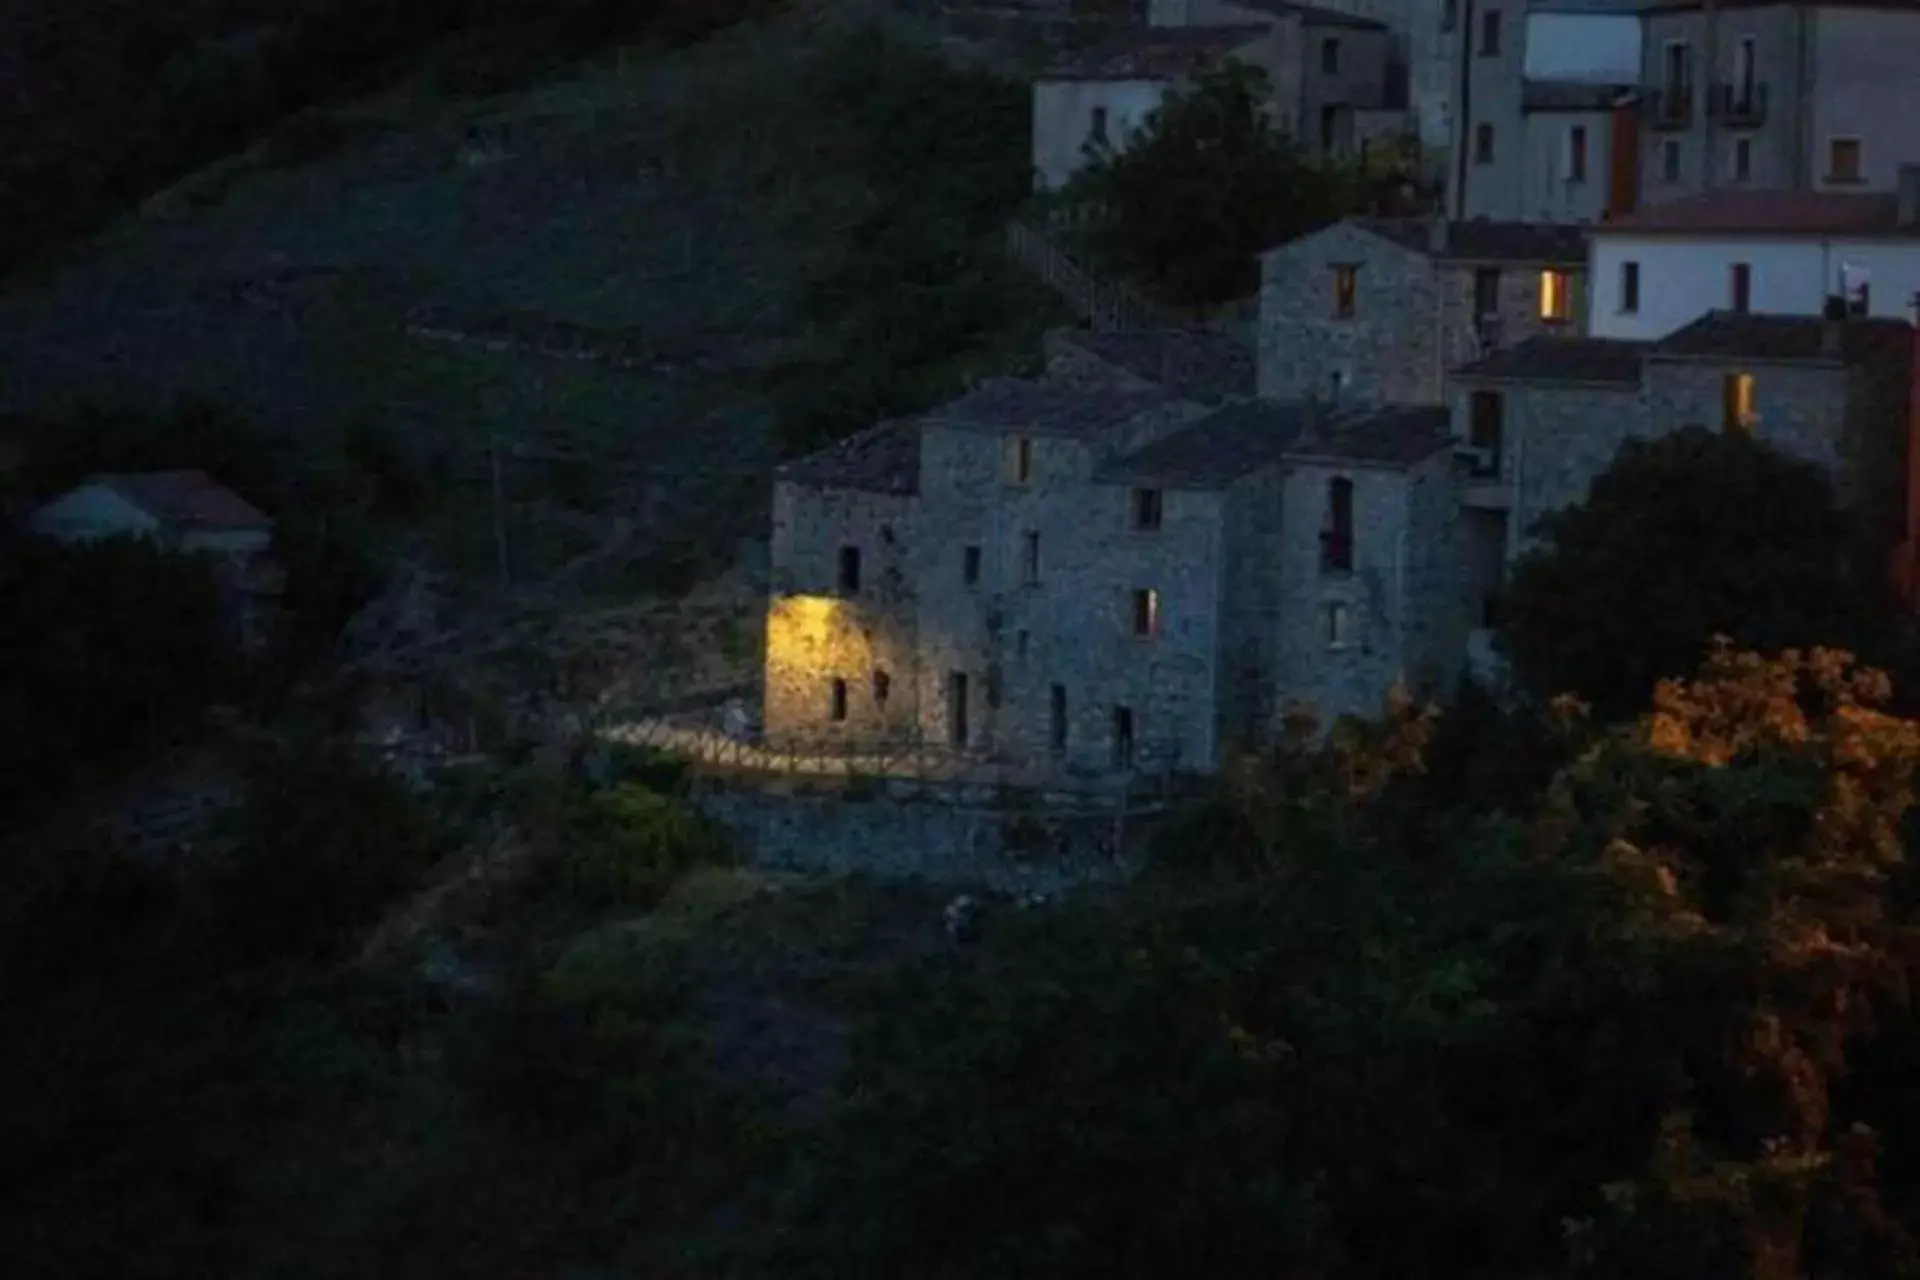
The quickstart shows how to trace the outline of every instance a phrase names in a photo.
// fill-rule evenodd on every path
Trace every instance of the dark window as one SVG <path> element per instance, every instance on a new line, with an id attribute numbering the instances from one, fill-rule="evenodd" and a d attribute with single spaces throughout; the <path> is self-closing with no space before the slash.
<path id="1" fill-rule="evenodd" d="M 1662 163 L 1662 181 L 1674 184 L 1680 180 L 1681 166 L 1680 143 L 1670 140 L 1663 143 L 1661 151 Z"/>
<path id="2" fill-rule="evenodd" d="M 1031 438 L 1023 436 L 1016 438 L 1009 442 L 1008 451 L 1008 473 L 1011 483 L 1026 485 L 1031 480 L 1033 455 Z"/>
<path id="3" fill-rule="evenodd" d="M 831 698 L 830 715 L 832 720 L 837 722 L 846 720 L 848 715 L 848 688 L 845 679 L 836 678 L 831 683 Z"/>
<path id="4" fill-rule="evenodd" d="M 1334 266 L 1334 314 L 1336 318 L 1347 318 L 1355 315 L 1357 290 L 1357 265 L 1345 264 Z"/>
<path id="5" fill-rule="evenodd" d="M 1485 164 L 1492 163 L 1494 158 L 1494 129 L 1490 123 L 1476 124 L 1474 136 L 1474 159 L 1476 164 Z"/>
<path id="6" fill-rule="evenodd" d="M 1134 723 L 1132 710 L 1124 706 L 1114 706 L 1112 717 L 1112 733 L 1113 763 L 1116 768 L 1127 769 L 1132 767 L 1134 760 Z"/>
<path id="7" fill-rule="evenodd" d="M 853 546 L 843 546 L 839 552 L 838 580 L 840 591 L 850 594 L 858 593 L 861 586 L 861 557 L 860 548 Z"/>
<path id="8" fill-rule="evenodd" d="M 1498 9 L 1491 9 L 1482 14 L 1480 50 L 1480 55 L 1484 57 L 1498 56 L 1501 51 L 1502 23 L 1502 14 Z"/>
<path id="9" fill-rule="evenodd" d="M 1024 535 L 1023 554 L 1023 584 L 1028 585 L 1037 585 L 1040 581 L 1040 536 L 1038 532 L 1029 532 Z"/>
<path id="10" fill-rule="evenodd" d="M 1049 741 L 1051 749 L 1060 750 L 1066 747 L 1068 734 L 1067 693 L 1064 685 L 1053 684 L 1050 691 L 1049 720 Z"/>
<path id="11" fill-rule="evenodd" d="M 1159 624 L 1158 593 L 1152 589 L 1136 589 L 1132 596 L 1133 634 L 1142 637 L 1151 637 L 1157 633 Z"/>
<path id="12" fill-rule="evenodd" d="M 1353 562 L 1353 483 L 1345 477 L 1337 477 L 1329 482 L 1326 521 L 1322 534 L 1322 570 L 1343 572 L 1351 570 Z"/>
<path id="13" fill-rule="evenodd" d="M 1346 644 L 1348 635 L 1348 609 L 1346 604 L 1338 602 L 1328 603 L 1325 609 L 1325 624 L 1326 640 L 1329 646 L 1338 647 Z"/>
<path id="14" fill-rule="evenodd" d="M 976 585 L 980 579 L 981 569 L 981 548 L 977 546 L 968 546 L 963 549 L 963 582 L 967 585 Z"/>
<path id="15" fill-rule="evenodd" d="M 952 746 L 965 746 L 969 736 L 968 712 L 969 706 L 968 678 L 965 672 L 954 671 L 949 673 L 947 690 L 949 741 Z"/>
<path id="16" fill-rule="evenodd" d="M 1640 265 L 1636 260 L 1621 263 L 1620 272 L 1620 291 L 1619 310 L 1624 313 L 1637 313 L 1640 303 Z"/>
<path id="17" fill-rule="evenodd" d="M 1089 126 L 1089 139 L 1096 144 L 1104 144 L 1108 139 L 1108 111 L 1106 107 L 1101 106 L 1092 108 Z"/>
<path id="18" fill-rule="evenodd" d="M 1339 72 L 1340 50 L 1340 43 L 1338 39 L 1330 37 L 1323 39 L 1321 46 L 1321 68 L 1324 73 L 1332 74 Z"/>
<path id="19" fill-rule="evenodd" d="M 1751 297 L 1751 269 L 1750 264 L 1742 262 L 1732 264 L 1730 270 L 1730 308 L 1735 312 L 1742 313 L 1750 311 Z"/>
<path id="20" fill-rule="evenodd" d="M 1137 530 L 1158 530 L 1162 525 L 1162 494 L 1158 489 L 1139 488 L 1132 491 L 1132 525 Z"/>
<path id="21" fill-rule="evenodd" d="M 1336 149 L 1338 138 L 1338 128 L 1340 109 L 1338 105 L 1329 104 L 1322 106 L 1320 114 L 1320 149 L 1323 154 L 1332 154 Z"/>
<path id="22" fill-rule="evenodd" d="M 1473 284 L 1474 290 L 1474 319 L 1478 321 L 1497 316 L 1500 309 L 1499 305 L 1501 274 L 1500 268 L 1484 267 L 1475 269 Z"/>
<path id="23" fill-rule="evenodd" d="M 1664 48 L 1665 61 L 1664 94 L 1673 101 L 1675 112 L 1684 111 L 1683 103 L 1690 99 L 1693 66 L 1690 45 L 1682 41 L 1671 41 Z"/>
<path id="24" fill-rule="evenodd" d="M 873 674 L 873 697 L 876 707 L 883 708 L 887 705 L 890 694 L 891 681 L 889 673 L 884 670 L 875 670 Z"/>
<path id="25" fill-rule="evenodd" d="M 1030 637 L 1029 631 L 1022 629 L 1016 633 L 1016 656 L 1023 659 L 1027 657 L 1029 651 Z"/>
<path id="26" fill-rule="evenodd" d="M 1475 451 L 1473 471 L 1477 476 L 1499 475 L 1503 430 L 1503 398 L 1499 392 L 1490 390 L 1473 391 L 1470 401 L 1469 428 L 1469 445 Z"/>
<path id="27" fill-rule="evenodd" d="M 1458 0 L 1443 0 L 1440 18 L 1440 29 L 1443 33 L 1453 31 L 1456 27 L 1458 19 Z"/>
<path id="28" fill-rule="evenodd" d="M 1752 144 L 1749 138 L 1740 138 L 1735 141 L 1733 157 L 1733 179 L 1738 182 L 1745 182 L 1751 179 Z"/>
<path id="29" fill-rule="evenodd" d="M 1587 175 L 1587 129 L 1583 126 L 1572 126 L 1568 136 L 1568 180 L 1575 182 L 1585 182 Z"/>
<path id="30" fill-rule="evenodd" d="M 1829 144 L 1829 160 L 1827 180 L 1832 183 L 1852 183 L 1861 181 L 1861 144 L 1858 138 L 1832 138 Z"/>

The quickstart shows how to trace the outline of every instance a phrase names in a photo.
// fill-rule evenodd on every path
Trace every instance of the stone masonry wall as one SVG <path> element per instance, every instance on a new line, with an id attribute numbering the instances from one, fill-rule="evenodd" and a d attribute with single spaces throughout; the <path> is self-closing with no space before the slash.
<path id="1" fill-rule="evenodd" d="M 1502 476 L 1512 497 L 1506 543 L 1509 563 L 1536 545 L 1535 528 L 1540 518 L 1552 511 L 1585 501 L 1593 479 L 1609 467 L 1626 439 L 1652 434 L 1641 406 L 1640 390 L 1632 385 L 1509 384 L 1490 387 L 1503 395 L 1504 418 Z M 1463 414 L 1465 401 L 1478 384 L 1461 381 L 1457 413 Z"/>
<path id="2" fill-rule="evenodd" d="M 1438 326 L 1440 288 L 1430 259 L 1349 224 L 1339 224 L 1271 250 L 1263 258 L 1258 343 L 1258 394 L 1282 400 L 1328 395 L 1333 375 L 1340 375 L 1344 400 L 1373 403 L 1441 403 L 1440 379 L 1445 355 Z M 1355 311 L 1349 319 L 1335 316 L 1335 267 L 1357 265 Z"/>
<path id="3" fill-rule="evenodd" d="M 1860 477 L 1854 467 L 1846 437 L 1847 372 L 1841 365 L 1757 365 L 1732 362 L 1649 359 L 1645 366 L 1645 416 L 1654 428 L 1669 430 L 1691 424 L 1721 430 L 1724 377 L 1742 371 L 1754 375 L 1758 421 L 1753 434 L 1787 455 L 1817 464 L 1830 475 L 1842 503 L 1851 503 L 1857 495 Z"/>
<path id="4" fill-rule="evenodd" d="M 1006 458 L 1010 436 L 930 427 L 923 453 L 923 519 L 941 535 L 927 543 L 919 562 L 923 726 L 934 741 L 950 740 L 950 673 L 966 674 L 968 739 L 976 748 L 1026 754 L 1049 750 L 1052 685 L 1063 685 L 1068 699 L 1067 763 L 1092 769 L 1109 763 L 1114 706 L 1133 707 L 1135 743 L 1142 747 L 1168 738 L 1184 755 L 1204 745 L 1195 724 L 1211 725 L 1218 523 L 1211 506 L 1187 494 L 1166 494 L 1160 531 L 1130 530 L 1130 490 L 1090 484 L 1095 455 L 1081 442 L 1034 436 L 1032 478 L 1026 486 L 1009 483 Z M 1132 590 L 1157 590 L 1162 631 L 1150 641 L 1131 635 Z M 1039 581 L 1025 582 L 1026 537 L 1039 536 Z M 967 547 L 980 548 L 980 581 L 968 586 L 963 573 Z"/>
<path id="5" fill-rule="evenodd" d="M 1278 469 L 1268 469 L 1241 480 L 1224 497 L 1221 647 L 1217 673 L 1218 737 L 1222 743 L 1257 742 L 1270 732 L 1280 708 L 1275 696 L 1283 607 L 1278 549 L 1284 534 L 1283 502 L 1284 476 Z"/>
<path id="6" fill-rule="evenodd" d="M 914 670 L 916 613 L 911 572 L 915 541 L 914 498 L 813 488 L 780 481 L 775 487 L 771 558 L 773 596 L 769 603 L 765 661 L 764 728 L 769 741 L 900 738 L 914 733 L 916 714 Z M 849 597 L 838 582 L 840 549 L 849 546 L 860 549 L 860 590 Z M 833 719 L 833 680 L 846 684 L 846 717 Z"/>
<path id="7" fill-rule="evenodd" d="M 1297 463 L 1285 482 L 1282 501 L 1284 540 L 1279 548 L 1282 600 L 1277 692 L 1282 706 L 1297 699 L 1312 706 L 1326 725 L 1342 714 L 1374 714 L 1385 692 L 1404 669 L 1405 581 L 1399 571 L 1410 553 L 1407 474 L 1399 469 Z M 1326 518 L 1329 483 L 1340 476 L 1353 482 L 1354 549 L 1351 572 L 1322 570 L 1320 535 Z M 1329 633 L 1329 609 L 1337 605 L 1345 608 L 1345 635 L 1337 643 Z"/>
<path id="8" fill-rule="evenodd" d="M 1464 662 L 1468 618 L 1462 598 L 1461 557 L 1455 526 L 1459 511 L 1452 486 L 1452 451 L 1444 450 L 1411 467 L 1406 474 L 1406 568 L 1402 607 L 1402 664 L 1411 690 L 1448 695 Z"/>

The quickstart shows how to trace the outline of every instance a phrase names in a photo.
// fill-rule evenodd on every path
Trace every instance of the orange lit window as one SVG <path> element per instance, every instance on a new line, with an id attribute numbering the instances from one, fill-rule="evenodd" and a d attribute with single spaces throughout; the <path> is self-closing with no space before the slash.
<path id="1" fill-rule="evenodd" d="M 1565 271 L 1546 270 L 1541 273 L 1540 288 L 1540 316 L 1542 320 L 1554 323 L 1563 323 L 1571 319 L 1571 278 Z"/>

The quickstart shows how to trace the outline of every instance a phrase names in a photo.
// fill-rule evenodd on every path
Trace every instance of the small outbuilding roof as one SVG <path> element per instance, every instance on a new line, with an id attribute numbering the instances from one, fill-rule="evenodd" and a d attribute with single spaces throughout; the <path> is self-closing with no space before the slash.
<path id="1" fill-rule="evenodd" d="M 271 529 L 272 520 L 246 500 L 199 469 L 139 473 L 105 473 L 92 476 L 84 484 L 105 487 L 158 521 L 185 527 L 212 530 Z"/>

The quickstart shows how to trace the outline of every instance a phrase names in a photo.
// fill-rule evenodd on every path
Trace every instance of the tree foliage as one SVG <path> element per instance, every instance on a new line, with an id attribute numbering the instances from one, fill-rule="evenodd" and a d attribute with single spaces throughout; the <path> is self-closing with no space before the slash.
<path id="1" fill-rule="evenodd" d="M 1693 671 L 1715 633 L 1763 650 L 1822 641 L 1850 641 L 1872 599 L 1872 585 L 1849 572 L 1849 530 L 1826 479 L 1816 466 L 1788 458 L 1748 436 L 1688 427 L 1651 441 L 1630 441 L 1593 484 L 1586 502 L 1548 515 L 1538 528 L 1543 544 L 1514 568 L 1503 640 L 1521 683 L 1542 696 L 1576 692 L 1606 718 L 1622 717 L 1643 706 L 1658 679 Z"/>
<path id="2" fill-rule="evenodd" d="M 1175 303 L 1217 303 L 1247 297 L 1258 287 L 1258 253 L 1359 210 L 1360 185 L 1353 174 L 1309 162 L 1292 140 L 1279 132 L 1262 107 L 1268 84 L 1264 72 L 1236 64 L 1201 76 L 1190 89 L 1169 96 L 1122 147 L 1097 149 L 1063 194 L 1066 205 L 1079 208 L 1090 221 L 1089 243 L 1096 257 L 1146 281 Z"/>

